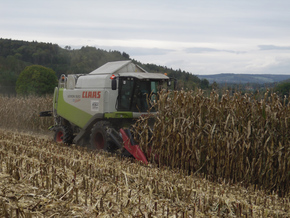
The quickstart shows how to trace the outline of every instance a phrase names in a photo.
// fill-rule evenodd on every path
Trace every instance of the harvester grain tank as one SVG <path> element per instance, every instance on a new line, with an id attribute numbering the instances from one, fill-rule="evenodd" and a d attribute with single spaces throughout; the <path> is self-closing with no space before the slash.
<path id="1" fill-rule="evenodd" d="M 140 149 L 138 145 L 135 145 L 133 138 L 129 129 L 136 119 L 143 115 L 148 115 L 148 111 L 154 114 L 153 102 L 157 100 L 157 92 L 165 85 L 171 83 L 171 79 L 164 74 L 154 73 L 149 73 L 131 61 L 118 61 L 114 62 L 109 62 L 88 74 L 77 75 L 79 74 L 62 75 L 59 81 L 58 87 L 55 88 L 53 102 L 53 112 L 42 112 L 41 116 L 53 115 L 55 123 L 52 129 L 55 132 L 54 137 L 55 142 L 72 143 L 86 145 L 91 149 L 102 149 L 111 152 L 120 151 L 124 154 L 133 155 L 135 158 L 147 163 L 146 158 Z"/>

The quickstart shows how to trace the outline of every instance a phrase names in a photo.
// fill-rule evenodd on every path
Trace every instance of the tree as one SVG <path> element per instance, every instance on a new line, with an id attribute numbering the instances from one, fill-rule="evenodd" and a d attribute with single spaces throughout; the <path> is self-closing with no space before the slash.
<path id="1" fill-rule="evenodd" d="M 129 54 L 128 54 L 124 52 L 123 51 L 122 56 L 126 59 L 130 59 L 130 58 Z"/>
<path id="2" fill-rule="evenodd" d="M 275 92 L 279 93 L 279 94 L 282 98 L 286 95 L 287 96 L 289 96 L 290 88 L 290 82 L 286 81 L 288 82 L 284 82 L 277 85 L 276 86 L 274 89 Z"/>
<path id="3" fill-rule="evenodd" d="M 20 74 L 17 80 L 16 85 L 16 90 L 17 94 L 27 95 L 28 94 L 32 94 L 41 95 L 51 93 L 53 93 L 55 85 L 56 87 L 57 85 L 57 80 L 56 73 L 52 69 L 48 68 L 38 65 L 32 65 L 27 67 L 20 73 Z"/>
<path id="4" fill-rule="evenodd" d="M 17 76 L 15 72 L 3 71 L 0 70 L 0 86 L 14 86 L 14 88 L 17 80 Z"/>
<path id="5" fill-rule="evenodd" d="M 211 86 L 211 89 L 217 90 L 218 88 L 218 84 L 214 81 Z"/>
<path id="6" fill-rule="evenodd" d="M 208 89 L 209 87 L 209 81 L 206 79 L 202 79 L 200 83 L 201 90 L 202 89 Z"/>

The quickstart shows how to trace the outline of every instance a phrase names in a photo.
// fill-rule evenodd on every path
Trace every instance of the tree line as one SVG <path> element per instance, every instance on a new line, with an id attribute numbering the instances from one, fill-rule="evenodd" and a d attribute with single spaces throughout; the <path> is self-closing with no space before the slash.
<path id="1" fill-rule="evenodd" d="M 84 74 L 89 73 L 97 68 L 110 61 L 131 60 L 145 69 L 149 72 L 154 72 L 167 73 L 169 77 L 175 77 L 178 81 L 178 88 L 190 89 L 201 88 L 205 89 L 209 88 L 209 82 L 205 79 L 200 80 L 198 77 L 188 72 L 183 71 L 180 69 L 176 70 L 162 66 L 158 66 L 154 64 L 143 64 L 137 60 L 131 59 L 128 53 L 113 50 L 107 51 L 96 47 L 84 46 L 79 49 L 73 49 L 69 46 L 62 48 L 56 44 L 33 41 L 32 42 L 0 38 L 0 93 L 8 90 L 12 92 L 16 84 L 17 79 L 22 71 L 28 66 L 35 65 L 40 65 L 51 69 L 55 71 L 58 79 L 61 74 Z"/>

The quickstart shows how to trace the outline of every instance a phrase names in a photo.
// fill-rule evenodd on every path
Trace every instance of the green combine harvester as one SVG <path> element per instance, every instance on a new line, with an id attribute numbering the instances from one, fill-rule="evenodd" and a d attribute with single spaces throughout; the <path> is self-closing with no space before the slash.
<path id="1" fill-rule="evenodd" d="M 53 102 L 53 111 L 45 111 L 40 113 L 40 116 L 53 116 L 55 123 L 51 130 L 55 131 L 54 140 L 57 142 L 69 144 L 73 143 L 87 146 L 91 149 L 102 149 L 110 152 L 121 151 L 123 155 L 129 156 L 133 156 L 137 159 L 147 164 L 147 159 L 137 144 L 135 144 L 129 128 L 140 116 L 147 116 L 150 108 L 150 113 L 156 113 L 152 105 L 158 98 L 157 94 L 159 90 L 167 85 L 170 86 L 173 79 L 163 74 L 157 73 L 149 73 L 131 61 L 117 61 L 115 62 L 110 62 L 104 65 L 88 74 L 77 75 L 79 74 L 62 75 L 59 81 L 58 87 L 55 88 Z"/>

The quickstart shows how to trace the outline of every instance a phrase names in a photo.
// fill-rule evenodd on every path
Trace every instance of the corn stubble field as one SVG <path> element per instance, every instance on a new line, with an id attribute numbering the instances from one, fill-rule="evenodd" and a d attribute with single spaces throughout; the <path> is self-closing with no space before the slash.
<path id="1" fill-rule="evenodd" d="M 231 96 L 226 92 L 222 97 L 213 92 L 210 97 L 205 97 L 201 91 L 196 93 L 180 91 L 171 93 L 162 93 L 158 104 L 159 110 L 154 127 L 155 131 L 149 135 L 148 118 L 144 117 L 137 122 L 135 128 L 139 131 L 138 139 L 142 150 L 146 153 L 151 149 L 151 162 L 158 162 L 158 167 L 153 163 L 146 166 L 133 160 L 102 152 L 91 152 L 80 146 L 69 146 L 53 143 L 51 134 L 47 134 L 46 128 L 54 124 L 51 118 L 37 118 L 38 112 L 51 109 L 51 97 L 8 98 L 0 97 L 0 174 L 0 217 L 156 217 L 289 217 L 290 209 L 290 196 L 289 192 L 290 170 L 289 125 L 290 106 L 280 101 L 277 96 L 268 94 L 263 100 L 255 100 L 255 96 L 236 94 Z"/>

